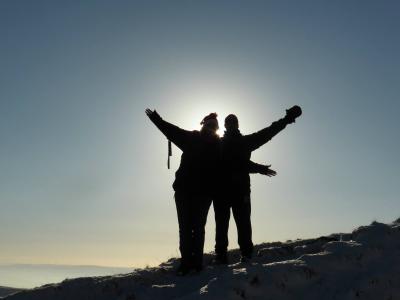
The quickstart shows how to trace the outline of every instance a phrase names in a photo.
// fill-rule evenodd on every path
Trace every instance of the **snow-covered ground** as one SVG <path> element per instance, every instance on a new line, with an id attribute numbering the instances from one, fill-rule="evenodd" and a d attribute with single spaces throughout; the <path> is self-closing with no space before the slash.
<path id="1" fill-rule="evenodd" d="M 172 259 L 156 268 L 140 269 L 128 274 L 103 277 L 91 277 L 66 280 L 61 283 L 43 286 L 32 290 L 20 292 L 5 299 L 10 300 L 45 300 L 68 299 L 81 300 L 93 299 L 100 300 L 179 299 L 183 300 L 204 299 L 277 299 L 283 300 L 296 299 L 319 300 L 336 299 L 345 300 L 349 299 L 394 300 L 400 299 L 400 219 L 390 224 L 374 222 L 370 225 L 360 227 L 348 234 L 333 234 L 326 237 L 282 243 L 278 242 L 258 245 L 256 257 L 249 263 L 239 263 L 239 254 L 237 250 L 230 252 L 231 265 L 225 266 L 215 266 L 208 264 L 202 272 L 182 277 L 174 276 L 174 269 L 178 263 L 178 259 Z M 205 260 L 210 261 L 212 256 L 208 254 Z"/>
<path id="2" fill-rule="evenodd" d="M 58 283 L 67 278 L 73 278 L 93 276 L 99 276 L 112 275 L 131 272 L 133 268 L 123 267 L 125 268 L 117 267 L 106 267 L 100 266 L 80 265 L 32 264 L 0 264 L 0 285 L 10 287 L 15 287 L 23 289 L 28 289 L 51 283 Z"/>
<path id="3" fill-rule="evenodd" d="M 23 290 L 21 289 L 12 288 L 8 287 L 0 286 L 0 298 L 5 297 L 7 295 L 9 295 L 17 292 Z"/>

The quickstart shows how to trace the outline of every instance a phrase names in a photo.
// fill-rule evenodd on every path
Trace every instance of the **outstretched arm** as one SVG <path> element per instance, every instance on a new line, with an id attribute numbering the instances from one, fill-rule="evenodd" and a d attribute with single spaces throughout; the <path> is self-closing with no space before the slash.
<path id="1" fill-rule="evenodd" d="M 249 173 L 257 173 L 268 176 L 269 177 L 275 176 L 277 174 L 275 170 L 270 169 L 271 165 L 265 165 L 256 163 L 250 160 L 249 163 Z"/>
<path id="2" fill-rule="evenodd" d="M 285 117 L 277 121 L 273 122 L 270 126 L 263 129 L 255 133 L 248 135 L 244 136 L 245 142 L 251 152 L 255 150 L 266 143 L 270 140 L 277 134 L 285 128 L 287 124 L 294 123 L 296 118 L 302 114 L 302 109 L 298 106 L 294 106 L 287 110 Z"/>
<path id="3" fill-rule="evenodd" d="M 150 119 L 165 136 L 179 148 L 182 150 L 185 147 L 187 139 L 190 133 L 190 131 L 185 130 L 163 120 L 160 115 L 156 112 L 156 110 L 153 111 L 149 109 L 146 109 L 145 113 Z"/>

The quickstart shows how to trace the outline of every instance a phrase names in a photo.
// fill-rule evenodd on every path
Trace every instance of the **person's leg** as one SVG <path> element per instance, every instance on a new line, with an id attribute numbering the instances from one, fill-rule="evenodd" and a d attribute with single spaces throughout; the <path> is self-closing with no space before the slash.
<path id="1" fill-rule="evenodd" d="M 250 196 L 246 196 L 236 197 L 232 204 L 232 210 L 234 218 L 236 223 L 238 236 L 238 243 L 243 257 L 251 258 L 253 250 L 252 236 L 251 215 L 251 209 Z"/>
<path id="2" fill-rule="evenodd" d="M 215 237 L 215 245 L 216 261 L 221 261 L 223 264 L 226 260 L 228 243 L 228 234 L 230 215 L 230 205 L 228 200 L 223 197 L 219 197 L 213 201 L 213 206 L 214 208 L 216 232 Z"/>
<path id="3" fill-rule="evenodd" d="M 207 197 L 195 197 L 193 203 L 193 221 L 194 219 L 193 226 L 193 239 L 194 245 L 193 250 L 194 265 L 197 270 L 201 270 L 203 263 L 203 257 L 205 234 L 205 227 L 207 219 L 208 212 L 211 204 L 211 198 Z"/>
<path id="4" fill-rule="evenodd" d="M 185 193 L 181 192 L 175 192 L 175 200 L 177 211 L 178 220 L 179 228 L 179 247 L 181 254 L 181 269 L 188 269 L 192 267 L 193 239 L 192 225 L 191 206 L 191 200 L 189 196 Z"/>

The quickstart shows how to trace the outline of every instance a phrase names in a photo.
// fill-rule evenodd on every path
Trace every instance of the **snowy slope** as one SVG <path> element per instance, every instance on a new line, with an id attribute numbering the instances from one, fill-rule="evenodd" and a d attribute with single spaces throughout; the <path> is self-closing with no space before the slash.
<path id="1" fill-rule="evenodd" d="M 400 299 L 400 219 L 390 224 L 375 223 L 355 229 L 351 234 L 334 234 L 327 237 L 283 243 L 270 243 L 257 246 L 258 254 L 251 263 L 238 263 L 238 251 L 230 252 L 232 264 L 228 266 L 217 266 L 207 265 L 204 271 L 184 277 L 176 277 L 172 271 L 179 261 L 172 259 L 156 268 L 141 269 L 129 274 L 104 277 L 81 278 L 66 280 L 59 284 L 48 285 L 7 297 L 6 300 L 43 300 L 68 299 L 81 300 L 93 299 L 100 300 L 179 299 L 183 300 L 204 299 L 305 299 L 309 300 L 332 299 L 346 300 L 351 299 L 395 300 Z M 211 256 L 207 255 L 206 260 L 210 260 Z"/>
<path id="2" fill-rule="evenodd" d="M 0 284 L 9 287 L 18 287 L 22 289 L 38 287 L 39 286 L 50 283 L 58 283 L 67 278 L 73 278 L 93 276 L 99 276 L 112 275 L 130 272 L 134 269 L 132 268 L 106 267 L 101 266 L 79 265 L 32 264 L 0 264 Z"/>
<path id="3" fill-rule="evenodd" d="M 7 287 L 0 286 L 0 298 L 5 297 L 7 295 L 9 295 L 17 292 L 22 290 L 24 289 L 19 289 Z"/>

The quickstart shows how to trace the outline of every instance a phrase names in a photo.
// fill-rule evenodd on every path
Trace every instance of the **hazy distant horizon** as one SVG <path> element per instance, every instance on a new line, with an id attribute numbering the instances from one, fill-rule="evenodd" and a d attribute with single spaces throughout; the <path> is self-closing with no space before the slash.
<path id="1" fill-rule="evenodd" d="M 103 276 L 127 273 L 134 271 L 135 267 L 120 267 L 98 266 L 59 265 L 51 264 L 0 264 L 0 286 L 15 288 L 32 288 L 46 284 L 60 282 L 67 278 L 87 277 L 98 276 Z"/>

